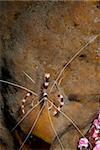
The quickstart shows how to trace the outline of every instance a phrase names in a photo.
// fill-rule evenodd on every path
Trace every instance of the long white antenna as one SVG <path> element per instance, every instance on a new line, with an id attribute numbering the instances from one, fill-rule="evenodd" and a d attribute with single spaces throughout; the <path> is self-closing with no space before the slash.
<path id="1" fill-rule="evenodd" d="M 80 53 L 91 43 L 100 35 L 100 33 L 98 34 L 94 37 L 82 47 L 78 50 L 76 54 L 70 59 L 62 69 L 59 74 L 57 78 L 52 85 L 50 91 L 51 92 L 54 87 L 56 83 L 59 79 L 66 68 Z M 59 86 L 59 83 L 58 84 Z"/>
<path id="2" fill-rule="evenodd" d="M 0 80 L 1 83 L 5 83 L 10 85 L 13 86 L 17 87 L 31 93 L 36 96 L 38 96 L 38 94 L 37 94 L 31 90 L 30 90 L 27 88 L 18 84 L 8 81 L 2 80 Z"/>

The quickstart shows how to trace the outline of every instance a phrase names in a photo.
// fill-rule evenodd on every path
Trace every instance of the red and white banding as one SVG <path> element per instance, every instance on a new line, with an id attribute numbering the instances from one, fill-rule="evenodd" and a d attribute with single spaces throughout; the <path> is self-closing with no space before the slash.
<path id="1" fill-rule="evenodd" d="M 43 96 L 44 100 L 47 100 L 48 94 L 47 93 L 47 89 L 49 85 L 49 81 L 50 75 L 49 73 L 45 73 L 45 77 L 43 87 Z"/>
<path id="2" fill-rule="evenodd" d="M 23 97 L 21 108 L 23 114 L 25 114 L 25 106 L 24 106 L 26 102 L 27 97 L 28 97 L 32 94 L 28 92 L 25 97 L 24 99 Z"/>
<path id="3" fill-rule="evenodd" d="M 58 107 L 57 108 L 53 113 L 53 116 L 55 116 L 59 113 L 61 109 L 64 105 L 64 102 L 63 95 L 59 94 L 61 95 L 58 95 L 58 101 L 60 102 L 60 106 Z"/>

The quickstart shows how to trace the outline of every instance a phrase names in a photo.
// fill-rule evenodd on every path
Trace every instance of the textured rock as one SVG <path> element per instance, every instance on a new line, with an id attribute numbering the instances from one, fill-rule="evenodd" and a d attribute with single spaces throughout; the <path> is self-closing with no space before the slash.
<path id="1" fill-rule="evenodd" d="M 4 43 L 2 53 L 2 64 L 3 62 L 2 71 L 2 78 L 19 84 L 25 86 L 30 89 L 34 91 L 39 95 L 41 93 L 41 89 L 45 72 L 49 72 L 51 74 L 50 87 L 56 78 L 65 64 L 71 59 L 76 52 L 88 42 L 96 35 L 100 32 L 99 24 L 100 20 L 99 16 L 100 16 L 99 8 L 97 7 L 98 3 L 94 2 L 28 2 L 24 2 L 20 4 L 18 3 L 12 4 L 12 9 L 10 3 L 5 3 L 4 10 L 6 10 L 4 14 L 2 14 L 6 20 L 3 27 L 3 33 L 6 33 L 2 36 Z M 99 66 L 100 68 L 99 45 L 99 36 L 94 42 L 87 46 L 75 60 L 65 69 L 64 73 L 60 77 L 61 81 L 60 88 L 66 102 L 65 106 L 62 109 L 63 112 L 71 118 L 84 133 L 85 133 L 88 128 L 88 126 L 99 109 L 100 79 Z M 52 117 L 53 109 L 50 113 L 55 129 L 60 136 L 63 144 L 66 149 L 71 150 L 75 150 L 77 147 L 77 140 L 81 135 L 76 131 L 71 122 L 60 114 L 58 117 Z M 14 87 L 9 86 L 5 87 L 8 92 L 2 94 L 6 100 L 6 105 L 9 106 L 9 113 L 17 122 L 22 116 L 19 111 L 21 105 L 21 101 L 26 93 L 27 92 Z M 38 136 L 47 142 L 52 143 L 55 137 L 54 131 L 52 129 L 48 115 L 47 109 L 47 105 L 46 105 L 32 133 L 34 135 Z M 20 125 L 22 131 L 27 134 L 33 123 L 39 110 L 39 107 L 30 113 L 30 114 Z M 58 89 L 55 87 L 49 95 L 50 99 L 51 99 L 56 103 L 57 93 L 58 95 Z M 23 73 L 23 71 L 30 75 L 34 80 L 36 84 L 33 84 Z M 29 99 L 25 108 L 25 112 L 29 110 L 32 99 Z M 55 149 L 60 147 L 56 140 L 53 145 Z M 73 133 L 73 140 L 71 144 L 71 141 Z M 36 97 L 36 101 L 40 100 Z M 68 101 L 67 96 L 69 99 Z"/>

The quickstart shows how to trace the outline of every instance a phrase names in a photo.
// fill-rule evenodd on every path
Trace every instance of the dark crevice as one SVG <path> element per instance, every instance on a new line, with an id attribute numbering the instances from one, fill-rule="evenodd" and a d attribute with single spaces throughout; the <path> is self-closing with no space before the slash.
<path id="1" fill-rule="evenodd" d="M 16 121 L 10 114 L 9 112 L 9 108 L 5 102 L 4 103 L 4 112 L 3 110 L 4 115 L 4 119 L 6 126 L 6 127 L 9 131 L 10 133 L 11 130 L 17 122 Z M 13 142 L 16 143 L 13 145 L 16 145 L 16 150 L 18 145 L 19 145 L 19 143 L 16 138 L 14 134 L 12 134 L 12 136 L 14 140 Z M 5 100 L 4 99 L 4 101 L 5 101 Z M 18 126 L 18 128 L 19 128 L 19 127 Z"/>
<path id="2" fill-rule="evenodd" d="M 8 104 L 8 96 L 9 90 L 11 93 L 11 90 L 8 84 L 2 83 L 1 84 L 1 94 L 3 98 L 4 106 L 2 110 L 4 116 L 4 120 L 6 128 L 9 130 L 10 133 L 11 130 L 17 122 L 16 121 L 11 115 L 10 112 L 10 106 Z M 9 68 L 5 59 L 3 59 L 3 67 L 1 69 L 1 79 L 4 80 L 11 80 L 12 78 L 12 77 L 8 69 L 9 69 Z M 14 134 L 12 134 L 14 145 L 19 145 L 18 141 L 16 139 Z M 17 148 L 16 146 L 15 150 Z M 12 92 L 14 92 L 13 90 Z"/>
<path id="3" fill-rule="evenodd" d="M 35 150 L 44 150 L 44 146 L 45 144 L 45 149 L 48 150 L 50 149 L 50 144 L 47 143 L 41 139 L 35 136 L 30 136 L 29 140 L 27 142 L 28 145 L 30 145 L 30 149 L 31 148 Z M 34 149 L 33 147 L 34 145 Z"/>

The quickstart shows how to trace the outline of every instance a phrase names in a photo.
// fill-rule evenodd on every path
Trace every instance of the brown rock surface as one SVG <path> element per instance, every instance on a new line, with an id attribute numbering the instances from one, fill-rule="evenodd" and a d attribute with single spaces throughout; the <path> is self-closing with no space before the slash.
<path id="1" fill-rule="evenodd" d="M 48 71 L 51 75 L 50 84 L 48 91 L 50 99 L 56 103 L 57 99 L 58 90 L 55 86 L 50 94 L 49 91 L 53 81 L 55 80 L 63 67 L 73 56 L 76 52 L 100 32 L 100 13 L 97 2 L 24 2 L 19 4 L 18 2 L 11 3 L 7 2 L 1 3 L 0 6 L 2 8 L 1 15 L 1 21 L 2 29 L 1 33 L 2 45 L 2 79 L 17 83 L 26 87 L 34 91 L 39 95 L 41 94 L 41 87 L 43 83 L 44 74 Z M 100 36 L 95 41 L 88 45 L 72 63 L 65 69 L 64 73 L 60 77 L 61 81 L 60 88 L 61 92 L 64 96 L 65 104 L 62 111 L 72 119 L 79 128 L 85 134 L 95 115 L 99 111 L 100 87 L 100 53 L 99 42 Z M 53 110 L 51 110 L 50 115 L 55 129 L 59 135 L 63 145 L 66 150 L 73 150 L 77 149 L 77 145 L 78 139 L 81 135 L 77 131 L 70 121 L 60 114 L 57 118 L 53 116 Z M 17 122 L 23 116 L 20 112 L 21 101 L 26 93 L 25 91 L 11 86 L 2 86 L 2 93 L 4 100 L 4 104 L 8 107 L 7 111 L 13 119 Z M 46 104 L 45 107 L 33 131 L 32 130 L 32 135 L 35 135 L 39 137 L 52 145 L 53 149 L 60 149 L 60 146 L 58 142 L 55 137 L 54 131 L 52 129 L 48 115 L 48 109 Z M 28 117 L 20 124 L 20 128 L 23 133 L 27 134 L 32 126 L 32 125 L 40 108 L 40 106 L 32 111 Z M 23 72 L 25 72 L 33 78 L 36 84 L 34 84 L 25 76 Z M 31 97 L 27 103 L 25 109 L 26 113 L 30 108 L 30 104 L 32 101 Z M 39 101 L 39 97 L 34 100 Z M 12 127 L 14 124 L 12 121 Z"/>

